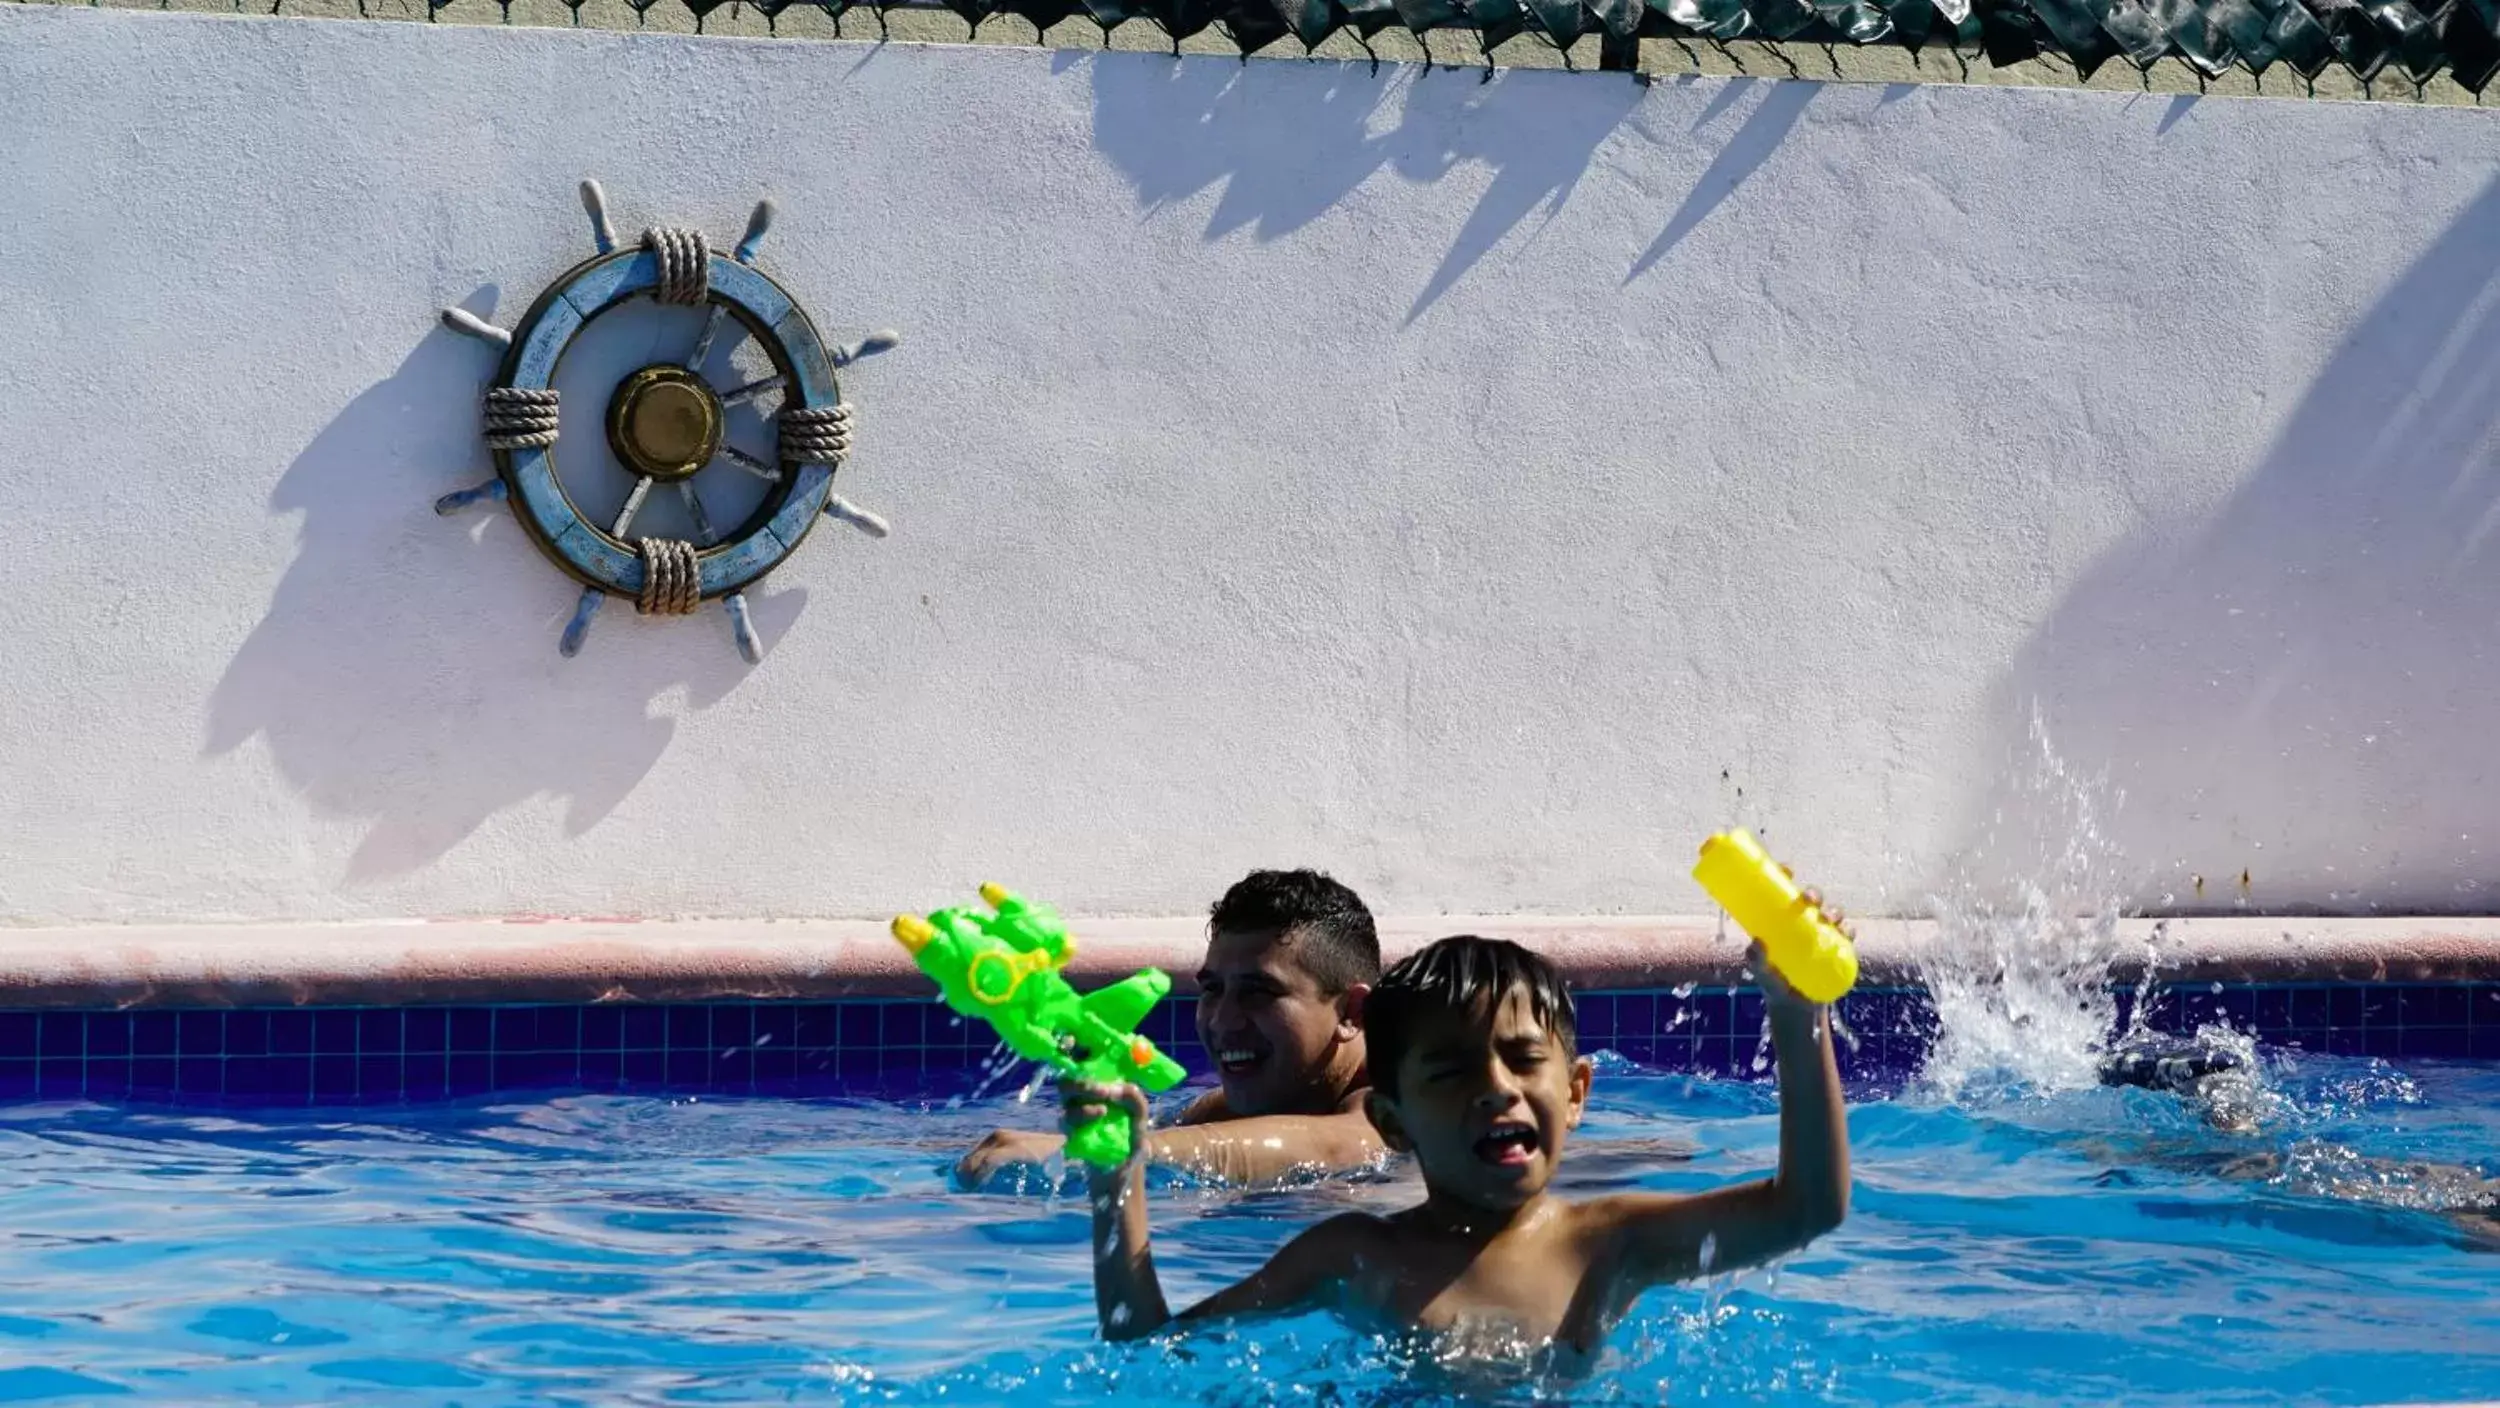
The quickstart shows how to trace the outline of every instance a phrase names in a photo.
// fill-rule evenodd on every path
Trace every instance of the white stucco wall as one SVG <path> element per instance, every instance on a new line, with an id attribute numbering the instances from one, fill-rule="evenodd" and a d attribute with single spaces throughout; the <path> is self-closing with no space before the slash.
<path id="1" fill-rule="evenodd" d="M 1253 863 L 1329 865 L 1388 911 L 1694 911 L 1689 846 L 1738 814 L 1839 895 L 1890 899 L 1983 836 L 2034 697 L 2064 754 L 2128 792 L 2110 832 L 2147 899 L 2248 867 L 2260 906 L 2486 908 L 2495 860 L 2500 370 L 2500 116 L 2390 106 L 1510 74 L 921 48 L 0 8 L 0 720 L 0 919 L 15 923 L 513 913 L 847 915 L 941 902 L 994 875 L 1084 912 L 1188 912 Z M 725 245 L 759 193 L 784 210 L 764 261 L 836 336 L 897 324 L 909 345 L 852 373 L 862 446 L 841 487 L 897 525 L 883 544 L 827 527 L 756 598 L 768 660 L 741 665 L 719 613 L 656 622 L 610 605 L 580 659 L 554 651 L 575 594 L 503 513 L 438 520 L 431 499 L 487 475 L 474 402 L 494 358 L 433 321 L 452 302 L 511 321 L 588 243 L 573 184 L 602 177 L 624 225 L 701 222 Z"/>

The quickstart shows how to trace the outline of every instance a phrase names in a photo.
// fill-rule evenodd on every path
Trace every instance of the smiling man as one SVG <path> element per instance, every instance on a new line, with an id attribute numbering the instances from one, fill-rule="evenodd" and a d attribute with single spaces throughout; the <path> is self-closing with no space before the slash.
<path id="1" fill-rule="evenodd" d="M 1386 1151 L 1362 1110 L 1369 1084 L 1361 1022 L 1363 1003 L 1382 968 L 1372 915 L 1352 889 L 1319 872 L 1255 871 L 1230 888 L 1211 910 L 1207 951 L 1198 975 L 1197 1035 L 1215 1064 L 1219 1085 L 1150 1137 L 1151 1162 L 1230 1182 L 1265 1182 L 1291 1173 L 1344 1171 L 1378 1162 Z M 1000 1129 L 988 1136 L 957 1165 L 959 1181 L 976 1188 L 1010 1165 L 1041 1163 L 1058 1152 L 1063 1140 L 1055 1134 Z"/>

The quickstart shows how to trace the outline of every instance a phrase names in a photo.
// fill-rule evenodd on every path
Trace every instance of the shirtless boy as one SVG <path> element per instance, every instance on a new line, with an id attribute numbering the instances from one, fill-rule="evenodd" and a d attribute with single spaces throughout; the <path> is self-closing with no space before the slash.
<path id="1" fill-rule="evenodd" d="M 1518 944 L 1466 936 L 1443 939 L 1393 967 L 1372 990 L 1366 1008 L 1373 1085 L 1366 1111 L 1388 1147 L 1416 1155 L 1427 1194 L 1421 1205 L 1389 1216 L 1348 1212 L 1297 1235 L 1260 1271 L 1173 1317 L 1152 1263 L 1140 1158 L 1118 1171 L 1093 1171 L 1097 1307 L 1107 1339 L 1143 1337 L 1172 1324 L 1325 1305 L 1367 1323 L 1591 1350 L 1645 1288 L 1715 1270 L 1739 1269 L 1796 1250 L 1842 1222 L 1850 1193 L 1844 1109 L 1825 1009 L 1796 996 L 1757 955 L 1778 1059 L 1780 1165 L 1770 1177 L 1690 1196 L 1632 1192 L 1572 1203 L 1546 1192 L 1591 1088 L 1591 1063 L 1577 1054 L 1572 996 L 1554 968 Z M 1143 1123 L 1145 1102 L 1135 1087 L 1070 1083 L 1064 1091 L 1069 1118 L 1082 1121 L 1115 1101 Z"/>

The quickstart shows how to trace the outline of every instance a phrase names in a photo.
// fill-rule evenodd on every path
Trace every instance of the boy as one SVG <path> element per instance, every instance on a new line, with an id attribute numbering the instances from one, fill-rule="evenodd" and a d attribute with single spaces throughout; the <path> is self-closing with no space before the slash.
<path id="1" fill-rule="evenodd" d="M 1416 1154 L 1428 1195 L 1420 1206 L 1388 1217 L 1350 1212 L 1301 1233 L 1250 1278 L 1182 1312 L 1187 1321 L 1326 1303 L 1369 1319 L 1436 1332 L 1473 1331 L 1590 1352 L 1641 1291 L 1655 1284 L 1758 1263 L 1804 1246 L 1844 1218 L 1849 1184 L 1844 1108 L 1824 1009 L 1796 996 L 1757 955 L 1777 1052 L 1781 1115 L 1781 1165 L 1770 1178 L 1697 1195 L 1621 1194 L 1570 1204 L 1545 1192 L 1590 1090 L 1591 1064 L 1576 1054 L 1572 997 L 1546 961 L 1510 942 L 1464 936 L 1443 939 L 1393 967 L 1366 1004 L 1373 1082 L 1366 1109 L 1388 1147 Z M 1120 1171 L 1093 1173 L 1097 1307 L 1107 1339 L 1150 1334 L 1172 1321 L 1151 1258 L 1140 1159 Z M 1070 1119 L 1083 1120 L 1115 1101 L 1142 1122 L 1145 1102 L 1136 1088 L 1073 1085 L 1066 1093 Z"/>
<path id="2" fill-rule="evenodd" d="M 1321 872 L 1255 871 L 1230 888 L 1211 910 L 1196 1016 L 1198 1037 L 1216 1064 L 1220 1086 L 1192 1103 L 1172 1128 L 1153 1132 L 1146 1147 L 1151 1162 L 1230 1182 L 1264 1182 L 1292 1172 L 1336 1172 L 1377 1164 L 1386 1153 L 1361 1109 L 1368 1084 L 1362 1010 L 1371 986 L 1381 974 L 1374 918 L 1354 891 Z M 961 1185 L 978 1188 L 1007 1165 L 1042 1162 L 1058 1153 L 1064 1140 L 1058 1135 L 1004 1130 L 993 1132 L 961 1160 L 955 1172 Z"/>

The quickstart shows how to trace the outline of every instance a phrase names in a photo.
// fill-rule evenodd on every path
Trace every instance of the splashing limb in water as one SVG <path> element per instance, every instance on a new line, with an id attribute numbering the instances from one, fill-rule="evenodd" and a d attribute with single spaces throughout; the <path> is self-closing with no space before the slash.
<path id="1" fill-rule="evenodd" d="M 2117 1025 L 2117 1004 L 2108 982 L 2122 959 L 2140 957 L 2149 984 L 2159 952 L 2130 942 L 2119 931 L 2121 858 L 2103 826 L 2103 814 L 2123 801 L 2103 778 L 2082 774 L 2055 752 L 2035 711 L 2024 751 L 2005 772 L 2003 795 L 1977 848 L 1953 862 L 1926 906 L 1938 929 L 1917 965 L 1936 1012 L 1937 1032 L 1918 1084 L 1928 1095 L 1955 1103 L 2093 1087 Z"/>

